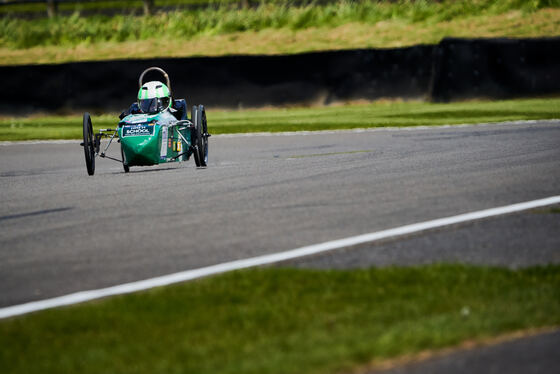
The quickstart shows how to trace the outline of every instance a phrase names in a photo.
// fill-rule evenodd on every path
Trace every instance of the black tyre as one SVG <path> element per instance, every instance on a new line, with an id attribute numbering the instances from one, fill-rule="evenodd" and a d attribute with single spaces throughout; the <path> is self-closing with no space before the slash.
<path id="1" fill-rule="evenodd" d="M 90 115 L 86 112 L 83 117 L 83 143 L 85 159 L 88 175 L 94 175 L 95 167 L 95 146 L 93 132 L 92 124 Z"/>
<path id="2" fill-rule="evenodd" d="M 197 167 L 206 167 L 208 160 L 208 142 L 207 123 L 205 110 L 202 104 L 198 106 L 193 106 L 192 111 L 192 116 L 191 120 L 194 125 L 193 143 L 196 148 L 194 152 L 194 156 L 195 162 Z"/>
<path id="3" fill-rule="evenodd" d="M 127 173 L 130 171 L 130 168 L 125 159 L 124 150 L 123 152 L 122 143 L 121 146 L 121 154 L 123 165 L 124 172 Z"/>
<path id="4" fill-rule="evenodd" d="M 202 136 L 201 128 L 200 123 L 198 119 L 199 118 L 198 114 L 198 110 L 197 106 L 193 106 L 191 112 L 191 120 L 194 126 L 191 137 L 192 143 L 195 148 L 193 154 L 195 163 L 197 167 L 200 167 L 200 156 L 198 150 L 198 141 Z"/>
<path id="5" fill-rule="evenodd" d="M 200 143 L 198 147 L 199 149 L 199 154 L 201 166 L 206 167 L 208 162 L 208 147 L 209 149 L 208 134 L 207 121 L 204 106 L 199 104 L 199 109 L 201 120 L 201 130 L 202 134 Z"/>

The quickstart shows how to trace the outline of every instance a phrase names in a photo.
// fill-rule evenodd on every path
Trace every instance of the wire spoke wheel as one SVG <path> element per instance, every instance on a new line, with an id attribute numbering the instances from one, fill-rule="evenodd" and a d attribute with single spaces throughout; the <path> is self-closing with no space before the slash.
<path id="1" fill-rule="evenodd" d="M 199 140 L 197 145 L 199 156 L 200 166 L 206 167 L 208 162 L 208 138 L 207 121 L 204 107 L 201 105 L 199 105 L 198 109 L 200 120 L 200 128 L 201 132 Z"/>
<path id="2" fill-rule="evenodd" d="M 85 159 L 88 175 L 94 175 L 95 167 L 95 146 L 93 132 L 92 124 L 90 115 L 86 112 L 83 117 L 83 143 Z"/>
<path id="3" fill-rule="evenodd" d="M 196 166 L 199 167 L 206 167 L 208 162 L 208 138 L 209 136 L 207 126 L 207 122 L 204 105 L 192 106 L 191 120 L 194 125 L 194 129 L 192 138 L 193 140 L 193 144 L 195 148 L 193 153 Z"/>

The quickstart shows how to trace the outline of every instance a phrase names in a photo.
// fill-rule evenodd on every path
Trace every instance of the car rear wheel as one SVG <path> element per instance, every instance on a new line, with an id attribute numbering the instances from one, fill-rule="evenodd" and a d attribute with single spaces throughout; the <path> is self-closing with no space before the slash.
<path id="1" fill-rule="evenodd" d="M 208 136 L 207 121 L 204 106 L 199 104 L 199 110 L 201 121 L 201 130 L 202 134 L 198 145 L 199 155 L 201 166 L 206 167 L 208 162 Z"/>
<path id="2" fill-rule="evenodd" d="M 95 167 L 95 148 L 93 132 L 92 124 L 90 115 L 86 112 L 83 116 L 83 143 L 85 159 L 88 175 L 94 175 Z"/>
<path id="3" fill-rule="evenodd" d="M 208 160 L 208 140 L 207 123 L 205 111 L 203 104 L 198 106 L 193 106 L 191 114 L 192 114 L 191 120 L 194 125 L 194 140 L 193 142 L 195 146 L 194 156 L 196 167 L 206 167 Z"/>

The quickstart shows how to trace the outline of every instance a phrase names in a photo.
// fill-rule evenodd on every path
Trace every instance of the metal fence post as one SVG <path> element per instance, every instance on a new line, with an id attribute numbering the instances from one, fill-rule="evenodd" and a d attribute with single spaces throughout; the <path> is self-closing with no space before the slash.
<path id="1" fill-rule="evenodd" d="M 47 10 L 47 14 L 49 18 L 55 17 L 57 13 L 58 9 L 58 4 L 56 0 L 46 0 Z"/>
<path id="2" fill-rule="evenodd" d="M 152 15 L 154 10 L 154 0 L 143 0 L 143 3 L 144 15 Z"/>

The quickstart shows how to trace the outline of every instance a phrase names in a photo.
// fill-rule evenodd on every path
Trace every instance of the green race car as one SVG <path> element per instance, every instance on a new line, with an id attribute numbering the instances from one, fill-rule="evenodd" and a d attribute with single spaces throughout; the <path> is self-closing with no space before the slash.
<path id="1" fill-rule="evenodd" d="M 97 156 L 121 162 L 125 172 L 129 172 L 131 166 L 144 166 L 155 165 L 163 163 L 185 161 L 193 157 L 197 167 L 206 167 L 208 162 L 208 139 L 210 135 L 207 128 L 206 112 L 203 105 L 193 106 L 190 119 L 188 117 L 186 101 L 182 99 L 173 99 L 171 92 L 171 86 L 169 76 L 163 69 L 156 67 L 150 67 L 140 74 L 138 100 L 119 116 L 120 120 L 116 129 L 101 129 L 94 134 L 90 114 L 84 112 L 83 121 L 83 144 L 87 171 L 89 175 L 93 175 L 95 171 L 95 160 Z M 121 144 L 121 159 L 110 157 L 106 153 L 114 139 Z M 167 84 L 158 81 L 143 82 L 144 76 L 150 71 L 156 71 L 162 74 Z M 110 138 L 104 150 L 100 152 L 102 138 Z"/>

